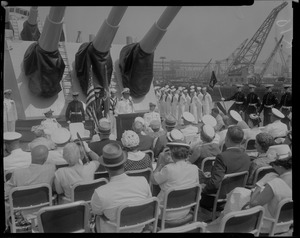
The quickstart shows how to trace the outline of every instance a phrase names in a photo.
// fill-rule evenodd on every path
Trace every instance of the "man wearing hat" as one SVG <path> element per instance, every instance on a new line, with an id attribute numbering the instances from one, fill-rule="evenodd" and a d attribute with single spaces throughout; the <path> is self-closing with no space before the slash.
<path id="1" fill-rule="evenodd" d="M 287 127 L 288 126 L 280 121 L 284 118 L 284 114 L 277 109 L 276 108 L 272 108 L 271 111 L 272 111 L 271 122 L 273 123 L 268 124 L 263 130 L 263 132 L 270 133 L 268 134 L 272 135 L 274 139 L 278 137 L 284 137 L 286 136 L 288 131 Z"/>
<path id="2" fill-rule="evenodd" d="M 281 111 L 284 115 L 285 116 L 282 120 L 282 122 L 286 124 L 288 128 L 289 129 L 290 129 L 290 125 L 289 124 L 290 120 L 288 117 L 288 116 L 292 110 L 292 98 L 291 85 L 287 84 L 283 85 L 284 86 L 285 92 L 281 97 L 280 104 L 279 102 L 278 109 L 281 109 Z"/>
<path id="3" fill-rule="evenodd" d="M 276 108 L 278 104 L 279 103 L 277 98 L 273 92 L 272 91 L 273 84 L 268 84 L 264 86 L 267 88 L 267 93 L 263 96 L 263 100 L 260 109 L 258 110 L 258 114 L 259 114 L 263 111 L 261 110 L 265 111 L 263 113 L 264 120 L 263 118 L 263 126 L 265 126 L 271 123 L 271 117 L 272 113 L 271 109 L 275 107 Z"/>
<path id="4" fill-rule="evenodd" d="M 43 127 L 45 135 L 49 138 L 49 137 L 53 130 L 58 129 L 56 128 L 61 128 L 61 126 L 57 121 L 54 117 L 53 119 L 53 113 L 54 111 L 50 109 L 50 110 L 44 113 L 44 114 L 46 118 L 41 122 L 41 126 Z"/>
<path id="5" fill-rule="evenodd" d="M 190 111 L 194 116 L 196 122 L 198 123 L 199 119 L 198 118 L 198 104 L 201 104 L 201 106 L 200 108 L 202 108 L 202 105 L 200 99 L 198 98 L 196 93 L 194 89 L 192 89 L 190 90 L 191 98 Z M 201 110 L 202 112 L 202 109 Z"/>
<path id="6" fill-rule="evenodd" d="M 237 90 L 237 92 L 232 96 L 226 99 L 222 97 L 221 100 L 224 101 L 228 101 L 233 100 L 235 101 L 233 105 L 228 109 L 230 110 L 234 110 L 240 113 L 244 111 L 244 107 L 246 103 L 246 97 L 242 90 L 243 85 L 240 84 L 236 84 Z"/>
<path id="7" fill-rule="evenodd" d="M 213 128 L 214 128 L 216 132 L 218 132 L 224 129 L 225 128 L 225 124 L 221 115 L 220 114 L 219 109 L 215 107 L 215 108 L 212 109 L 212 111 L 211 115 L 215 118 L 217 123 Z"/>
<path id="8" fill-rule="evenodd" d="M 203 87 L 202 90 L 202 92 L 203 96 L 201 101 L 202 103 L 202 115 L 210 115 L 211 113 L 211 109 L 213 108 L 212 99 L 211 95 L 207 92 L 207 87 Z"/>
<path id="9" fill-rule="evenodd" d="M 14 132 L 15 130 L 15 123 L 18 118 L 16 106 L 15 102 L 11 97 L 12 90 L 10 89 L 6 89 L 4 92 L 4 97 L 3 114 L 4 118 L 3 119 L 4 124 L 3 125 L 3 131 L 5 132 L 9 131 Z"/>
<path id="10" fill-rule="evenodd" d="M 158 120 L 152 120 L 150 123 L 149 128 L 151 128 L 152 132 L 151 131 L 146 133 L 148 135 L 153 138 L 154 138 L 153 144 L 153 148 L 156 143 L 157 139 L 155 139 L 162 135 L 166 134 L 166 130 L 165 132 L 161 127 L 161 122 Z"/>
<path id="11" fill-rule="evenodd" d="M 152 102 L 150 102 L 149 105 L 149 112 L 144 114 L 144 118 L 146 130 L 149 127 L 150 123 L 152 120 L 156 120 L 161 121 L 160 116 L 160 114 L 154 111 L 156 107 L 156 104 Z"/>
<path id="12" fill-rule="evenodd" d="M 177 121 L 178 119 L 179 124 L 181 124 L 181 120 L 182 116 L 185 111 L 185 109 L 187 102 L 185 94 L 184 95 L 183 90 L 181 90 L 179 94 L 178 105 L 178 116 Z"/>
<path id="13" fill-rule="evenodd" d="M 117 102 L 115 111 L 116 115 L 121 114 L 134 113 L 134 110 L 133 103 L 132 99 L 130 95 L 130 89 L 128 88 L 124 88 L 122 92 L 122 96 L 120 101 Z"/>
<path id="14" fill-rule="evenodd" d="M 105 93 L 103 87 L 99 86 L 97 87 L 96 87 L 94 91 L 95 93 L 95 109 L 97 120 L 99 120 L 103 117 L 104 105 L 104 95 Z"/>
<path id="15" fill-rule="evenodd" d="M 190 96 L 188 93 L 188 90 L 186 89 L 184 89 L 183 92 L 185 96 L 186 100 L 185 109 L 184 107 L 184 112 L 190 112 L 191 97 Z"/>
<path id="16" fill-rule="evenodd" d="M 177 108 L 179 96 L 176 89 L 174 88 L 171 90 L 172 94 L 171 109 L 171 113 L 177 120 L 178 116 L 178 108 Z"/>
<path id="17" fill-rule="evenodd" d="M 149 184 L 145 178 L 141 176 L 136 177 L 128 176 L 124 170 L 124 164 L 127 159 L 126 153 L 122 149 L 120 145 L 116 143 L 110 143 L 103 147 L 103 154 L 100 158 L 100 163 L 105 167 L 109 174 L 110 179 L 108 183 L 100 187 L 95 190 L 91 200 L 91 206 L 94 214 L 99 215 L 96 222 L 97 226 L 97 232 L 105 233 L 108 232 L 116 232 L 116 227 L 109 224 L 107 221 L 113 223 L 117 223 L 117 209 L 122 205 L 133 202 L 139 202 L 152 197 L 152 195 Z M 138 227 L 126 230 L 126 232 L 141 232 L 145 226 Z"/>
<path id="18" fill-rule="evenodd" d="M 117 133 L 116 124 L 115 111 L 116 105 L 118 101 L 118 99 L 116 95 L 117 91 L 115 88 L 112 88 L 110 91 L 111 95 L 110 96 L 110 100 L 109 113 L 111 121 L 111 133 L 115 135 L 116 137 Z"/>
<path id="19" fill-rule="evenodd" d="M 20 138 L 23 136 L 19 133 L 15 132 L 4 132 L 3 137 L 6 149 L 10 154 L 7 156 L 3 158 L 4 166 L 4 171 L 11 171 L 18 168 L 23 168 L 28 167 L 31 163 L 31 156 L 29 152 L 26 152 L 21 149 L 20 144 Z"/>
<path id="20" fill-rule="evenodd" d="M 68 123 L 72 123 L 81 122 L 85 123 L 85 116 L 84 107 L 82 102 L 78 100 L 79 93 L 77 92 L 73 92 L 73 101 L 70 102 L 67 107 L 66 112 L 66 120 Z"/>
<path id="21" fill-rule="evenodd" d="M 203 105 L 202 98 L 203 100 L 203 95 L 201 91 L 201 87 L 197 87 L 196 90 L 196 95 L 198 99 L 196 99 L 196 105 L 197 117 L 194 118 L 196 118 L 196 122 L 200 122 L 202 121 L 203 111 Z"/>
<path id="22" fill-rule="evenodd" d="M 121 145 L 121 142 L 117 141 L 111 139 L 111 123 L 107 118 L 103 118 L 99 120 L 99 129 L 98 127 L 97 132 L 99 139 L 100 140 L 96 140 L 94 137 L 97 135 L 94 135 L 89 145 L 90 149 L 100 156 L 102 155 L 102 150 L 105 145 L 110 143 L 115 142 Z"/>
<path id="23" fill-rule="evenodd" d="M 249 84 L 249 88 L 250 92 L 247 96 L 246 102 L 245 117 L 245 121 L 248 125 L 249 124 L 250 114 L 257 114 L 257 110 L 260 106 L 261 104 L 260 99 L 256 93 L 254 91 L 256 87 L 255 85 L 251 84 Z"/>
<path id="24" fill-rule="evenodd" d="M 184 112 L 183 115 L 183 122 L 184 124 L 181 129 L 180 129 L 184 136 L 186 140 L 186 143 L 190 144 L 195 138 L 197 135 L 198 131 L 198 127 L 192 125 L 194 122 L 195 124 L 195 119 L 193 115 L 189 112 Z"/>
<path id="25" fill-rule="evenodd" d="M 171 114 L 171 108 L 172 96 L 172 92 L 170 91 L 172 91 L 169 87 L 166 92 L 166 97 L 165 102 L 166 100 L 165 109 L 165 118 L 166 116 Z"/>

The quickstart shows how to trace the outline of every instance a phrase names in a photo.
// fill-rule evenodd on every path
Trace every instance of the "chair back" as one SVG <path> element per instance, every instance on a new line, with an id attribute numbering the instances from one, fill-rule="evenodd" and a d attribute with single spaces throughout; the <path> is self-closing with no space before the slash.
<path id="1" fill-rule="evenodd" d="M 80 233 L 89 232 L 89 207 L 87 203 L 83 201 L 79 201 L 71 203 L 42 208 L 38 213 L 38 228 L 40 233 Z"/>
<path id="2" fill-rule="evenodd" d="M 290 198 L 285 198 L 279 202 L 278 207 L 276 212 L 275 217 L 272 223 L 272 226 L 270 231 L 269 236 L 273 236 L 276 234 L 276 230 L 281 227 L 286 226 L 293 224 L 293 200 Z"/>
<path id="3" fill-rule="evenodd" d="M 181 226 L 172 228 L 169 228 L 158 231 L 158 233 L 204 233 L 206 230 L 206 226 L 207 224 L 203 222 L 195 222 Z"/>
<path id="4" fill-rule="evenodd" d="M 255 143 L 256 139 L 247 139 L 245 143 L 245 150 L 246 152 L 250 152 L 257 151 L 257 149 L 255 147 Z"/>
<path id="5" fill-rule="evenodd" d="M 139 202 L 130 203 L 120 206 L 117 210 L 117 222 L 116 224 L 109 222 L 111 224 L 115 226 L 117 232 L 121 232 L 128 229 L 132 229 L 137 228 L 143 226 L 147 224 L 153 223 L 153 230 L 154 234 L 157 230 L 157 228 L 159 209 L 159 202 L 156 197 L 152 197 Z"/>
<path id="6" fill-rule="evenodd" d="M 226 195 L 234 189 L 234 188 L 239 187 L 245 187 L 247 180 L 249 172 L 247 171 L 243 171 L 241 172 L 234 173 L 228 174 L 226 174 L 223 178 L 215 196 L 212 211 L 212 220 L 216 219 L 217 205 L 220 204 L 225 204 L 226 200 Z"/>
<path id="7" fill-rule="evenodd" d="M 193 213 L 193 222 L 197 222 L 197 217 L 199 205 L 201 191 L 201 187 L 200 184 L 196 184 L 198 185 L 194 185 L 183 188 L 172 188 L 166 191 L 164 199 L 164 203 L 162 208 L 161 225 L 161 229 L 165 229 L 166 217 L 166 213 L 172 211 L 178 211 L 185 210 L 189 208 L 194 208 Z"/>
<path id="8" fill-rule="evenodd" d="M 10 213 L 11 217 L 11 233 L 15 233 L 17 229 L 15 222 L 15 214 L 14 216 L 15 211 L 26 211 L 24 210 L 35 212 L 40 208 L 46 206 L 52 206 L 52 190 L 49 184 L 44 183 L 40 184 L 27 186 L 16 187 L 11 190 L 9 194 Z"/>
<path id="9" fill-rule="evenodd" d="M 150 184 L 150 180 L 152 173 L 153 172 L 151 168 L 144 168 L 146 169 L 134 170 L 129 170 L 125 172 L 128 176 L 141 176 L 145 177 L 148 183 Z"/>
<path id="10" fill-rule="evenodd" d="M 212 167 L 215 161 L 215 158 L 217 157 L 207 157 L 203 159 L 201 163 L 201 170 L 204 172 L 209 172 L 211 171 L 211 167 Z"/>
<path id="11" fill-rule="evenodd" d="M 108 183 L 108 180 L 104 178 L 99 178 L 101 179 L 94 180 L 90 182 L 81 182 L 74 184 L 71 188 L 71 200 L 72 202 L 79 201 L 85 201 L 89 203 L 96 188 L 97 189 L 99 187 Z"/>
<path id="12" fill-rule="evenodd" d="M 255 184 L 255 183 L 261 179 L 267 174 L 272 172 L 276 173 L 276 172 L 272 166 L 264 166 L 259 168 L 255 171 L 253 183 L 254 186 Z"/>
<path id="13" fill-rule="evenodd" d="M 104 171 L 100 172 L 95 172 L 94 175 L 94 180 L 101 178 L 105 178 L 105 179 L 109 180 L 109 173 L 107 171 Z"/>
<path id="14" fill-rule="evenodd" d="M 261 206 L 256 206 L 249 209 L 245 210 L 231 212 L 225 215 L 222 219 L 220 223 L 220 232 L 231 233 L 251 233 L 257 236 L 259 235 L 262 224 L 262 220 L 264 213 L 264 208 Z"/>

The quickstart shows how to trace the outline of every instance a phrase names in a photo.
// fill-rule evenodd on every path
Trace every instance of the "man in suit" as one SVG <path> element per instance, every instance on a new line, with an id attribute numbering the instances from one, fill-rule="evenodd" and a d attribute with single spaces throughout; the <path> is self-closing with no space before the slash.
<path id="1" fill-rule="evenodd" d="M 214 199 L 214 197 L 212 196 L 207 195 L 216 193 L 218 189 L 225 174 L 235 173 L 237 172 L 248 171 L 250 166 L 250 157 L 245 153 L 241 147 L 241 143 L 243 139 L 244 135 L 243 131 L 240 127 L 236 126 L 232 126 L 228 128 L 225 140 L 226 149 L 227 150 L 216 156 L 215 162 L 211 170 L 211 178 L 202 178 L 202 191 L 200 203 L 200 206 L 206 208 L 212 208 Z"/>

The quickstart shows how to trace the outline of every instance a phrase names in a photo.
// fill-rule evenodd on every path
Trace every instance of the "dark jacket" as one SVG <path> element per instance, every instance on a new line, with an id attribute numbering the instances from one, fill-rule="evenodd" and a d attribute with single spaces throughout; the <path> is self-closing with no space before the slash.
<path id="1" fill-rule="evenodd" d="M 138 150 L 143 151 L 147 150 L 152 149 L 153 141 L 155 139 L 147 135 L 144 135 L 138 134 L 140 141 L 139 145 L 137 149 Z"/>
<path id="2" fill-rule="evenodd" d="M 250 163 L 250 158 L 242 149 L 238 148 L 230 148 L 215 157 L 217 158 L 216 159 L 211 171 L 211 175 L 210 179 L 207 180 L 205 188 L 203 189 L 203 193 L 209 194 L 212 193 L 216 193 L 225 174 L 227 174 L 245 171 L 249 171 Z"/>

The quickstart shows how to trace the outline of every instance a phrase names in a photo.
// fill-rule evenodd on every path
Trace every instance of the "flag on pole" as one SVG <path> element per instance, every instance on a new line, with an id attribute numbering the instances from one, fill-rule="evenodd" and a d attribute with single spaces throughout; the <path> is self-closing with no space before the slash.
<path id="1" fill-rule="evenodd" d="M 92 69 L 92 65 L 90 68 L 88 84 L 87 96 L 86 103 L 86 113 L 89 117 L 94 123 L 96 131 L 97 130 L 99 126 L 99 123 L 97 119 L 96 112 L 96 101 L 94 89 L 92 74 L 93 75 Z"/>
<path id="2" fill-rule="evenodd" d="M 215 74 L 213 70 L 212 72 L 211 77 L 209 84 L 209 85 L 212 90 L 217 82 L 217 79 Z"/>

